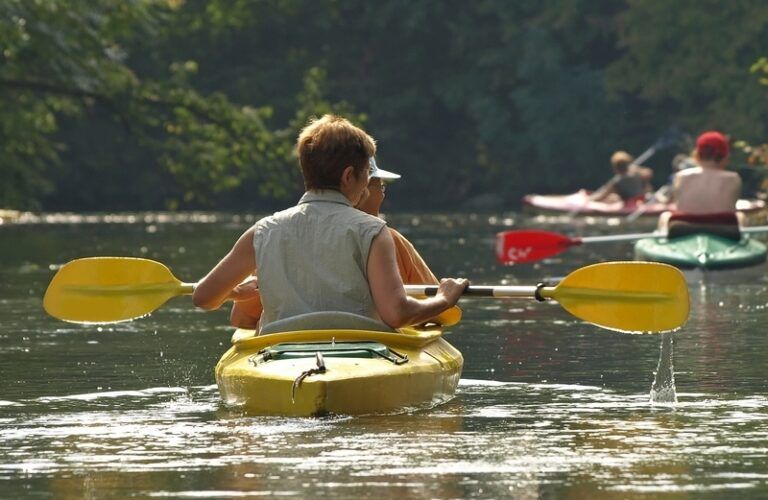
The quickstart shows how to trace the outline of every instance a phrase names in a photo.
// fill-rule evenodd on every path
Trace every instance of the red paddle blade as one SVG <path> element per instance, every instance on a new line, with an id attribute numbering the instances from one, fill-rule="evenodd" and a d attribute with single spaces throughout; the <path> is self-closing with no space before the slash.
<path id="1" fill-rule="evenodd" d="M 582 242 L 579 238 L 571 238 L 555 233 L 536 230 L 518 230 L 497 233 L 496 254 L 498 262 L 502 264 L 510 264 L 536 261 L 562 252 L 571 246 L 578 245 Z"/>

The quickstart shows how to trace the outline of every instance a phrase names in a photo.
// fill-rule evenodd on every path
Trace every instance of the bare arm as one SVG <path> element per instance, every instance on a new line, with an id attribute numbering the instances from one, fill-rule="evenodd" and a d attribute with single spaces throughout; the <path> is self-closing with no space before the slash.
<path id="1" fill-rule="evenodd" d="M 395 328 L 415 324 L 423 323 L 433 318 L 456 304 L 468 282 L 464 279 L 455 280 L 451 279 L 443 280 L 440 285 L 436 296 L 430 298 L 418 300 L 407 296 L 396 263 L 395 248 L 390 231 L 383 230 L 374 238 L 370 251 L 367 266 L 369 283 L 373 299 L 381 319 L 389 326 Z"/>
<path id="2" fill-rule="evenodd" d="M 654 173 L 652 169 L 648 167 L 637 165 L 633 165 L 629 168 L 631 168 L 630 173 L 639 177 L 646 181 L 651 181 Z"/>
<path id="3" fill-rule="evenodd" d="M 253 245 L 253 227 L 241 236 L 230 251 L 196 286 L 193 295 L 193 301 L 196 306 L 207 310 L 218 309 L 227 299 L 239 300 L 246 299 L 236 288 L 247 277 L 255 272 L 255 251 Z"/>
<path id="4" fill-rule="evenodd" d="M 672 177 L 672 186 L 670 192 L 669 191 L 668 203 L 675 202 L 679 199 L 679 193 L 681 188 L 682 182 L 682 176 L 677 173 Z"/>
<path id="5" fill-rule="evenodd" d="M 741 196 L 743 183 L 741 177 L 737 175 L 733 184 L 732 193 L 732 198 L 734 201 L 734 208 L 735 210 L 735 205 L 738 200 Z"/>
<path id="6" fill-rule="evenodd" d="M 589 201 L 602 201 L 614 192 L 614 187 L 620 176 L 614 176 L 596 191 L 592 193 L 589 197 Z"/>

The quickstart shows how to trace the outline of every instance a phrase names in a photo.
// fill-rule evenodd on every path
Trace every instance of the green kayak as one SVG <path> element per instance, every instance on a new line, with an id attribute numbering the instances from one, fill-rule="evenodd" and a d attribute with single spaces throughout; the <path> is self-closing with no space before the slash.
<path id="1" fill-rule="evenodd" d="M 720 236 L 704 233 L 696 233 L 668 239 L 663 237 L 642 239 L 636 242 L 634 249 L 636 259 L 670 264 L 684 270 L 695 269 L 700 271 L 743 269 L 759 265 L 766 261 L 767 250 L 765 244 L 752 238 L 747 234 L 743 234 L 739 240 L 735 240 Z"/>

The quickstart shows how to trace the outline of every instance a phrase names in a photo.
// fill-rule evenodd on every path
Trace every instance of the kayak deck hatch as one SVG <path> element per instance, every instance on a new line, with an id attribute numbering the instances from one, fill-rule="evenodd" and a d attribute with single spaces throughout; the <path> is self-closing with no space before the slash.
<path id="1" fill-rule="evenodd" d="M 251 361 L 255 366 L 267 361 L 289 359 L 298 359 L 314 357 L 319 353 L 326 358 L 336 358 L 385 359 L 397 365 L 408 362 L 408 356 L 392 350 L 382 343 L 365 341 L 351 342 L 333 342 L 291 343 L 282 343 L 262 349 L 259 353 L 251 357 Z"/>

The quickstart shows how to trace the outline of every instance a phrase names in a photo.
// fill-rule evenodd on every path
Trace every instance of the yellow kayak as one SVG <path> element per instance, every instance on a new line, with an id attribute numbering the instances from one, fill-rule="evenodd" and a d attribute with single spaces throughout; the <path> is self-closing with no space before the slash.
<path id="1" fill-rule="evenodd" d="M 443 338 L 441 329 L 424 329 L 404 328 L 397 331 L 380 331 L 370 329 L 378 324 L 363 317 L 361 322 L 327 321 L 329 313 L 318 313 L 312 321 L 298 321 L 299 328 L 256 336 L 253 331 L 238 330 L 233 337 L 233 345 L 221 358 L 215 369 L 216 380 L 223 400 L 227 405 L 244 409 L 248 414 L 291 416 L 317 416 L 329 414 L 357 415 L 362 414 L 389 413 L 434 406 L 454 397 L 463 365 L 462 354 Z M 305 325 L 321 322 L 325 319 L 329 327 L 304 329 Z"/>

